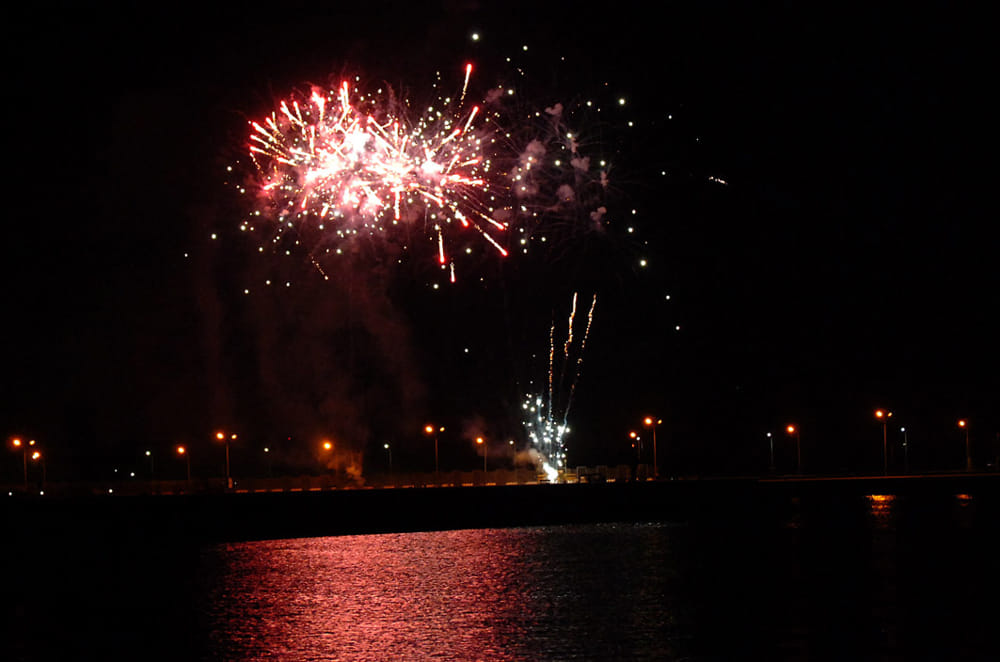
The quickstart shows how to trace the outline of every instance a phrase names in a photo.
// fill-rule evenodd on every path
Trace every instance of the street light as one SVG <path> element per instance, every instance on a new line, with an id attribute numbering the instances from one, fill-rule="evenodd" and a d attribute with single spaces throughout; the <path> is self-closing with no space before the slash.
<path id="1" fill-rule="evenodd" d="M 153 480 L 155 475 L 154 470 L 154 461 L 152 452 L 146 449 L 145 454 L 149 459 L 150 467 L 150 479 Z"/>
<path id="2" fill-rule="evenodd" d="M 654 479 L 659 477 L 658 467 L 656 433 L 656 427 L 663 423 L 661 419 L 646 416 L 643 421 L 643 422 L 646 427 L 652 428 L 654 451 Z"/>
<path id="3" fill-rule="evenodd" d="M 392 460 L 390 444 L 385 442 L 384 448 L 387 452 L 388 458 L 388 465 L 389 473 L 392 474 Z"/>
<path id="4" fill-rule="evenodd" d="M 42 477 L 41 488 L 44 492 L 46 481 L 46 469 L 45 458 L 39 450 L 35 450 L 30 457 L 34 461 L 40 461 L 42 469 Z"/>
<path id="5" fill-rule="evenodd" d="M 483 448 L 484 474 L 487 470 L 487 447 L 485 441 L 483 437 L 476 437 L 476 444 L 482 446 Z"/>
<path id="6" fill-rule="evenodd" d="M 967 419 L 960 419 L 957 426 L 965 431 L 966 468 L 966 471 L 972 471 L 972 465 L 969 440 L 969 427 Z"/>
<path id="7" fill-rule="evenodd" d="M 190 455 L 187 448 L 181 444 L 176 447 L 176 452 L 179 456 L 183 457 L 186 461 L 187 473 L 187 480 L 190 484 L 191 478 L 191 470 Z"/>
<path id="8" fill-rule="evenodd" d="M 433 435 L 434 441 L 435 474 L 436 478 L 439 474 L 439 465 L 438 442 L 438 433 L 446 429 L 442 426 L 439 428 L 431 424 L 427 424 L 424 428 L 425 435 Z"/>
<path id="9" fill-rule="evenodd" d="M 876 419 L 880 420 L 882 422 L 883 434 L 883 473 L 887 475 L 887 420 L 893 415 L 892 412 L 880 409 L 876 409 L 874 414 Z"/>
<path id="10" fill-rule="evenodd" d="M 769 448 L 769 455 L 770 459 L 769 464 L 769 469 L 770 473 L 774 473 L 775 469 L 774 454 L 774 449 L 773 436 L 771 432 L 767 432 L 766 436 L 768 440 Z"/>
<path id="11" fill-rule="evenodd" d="M 29 446 L 34 446 L 36 441 L 32 440 L 24 442 L 19 438 L 14 438 L 12 441 L 12 446 L 16 449 L 22 449 L 23 472 L 24 486 L 26 492 L 28 488 L 27 465 L 27 458 L 28 460 L 27 451 Z"/>
<path id="12" fill-rule="evenodd" d="M 795 438 L 797 453 L 797 463 L 796 467 L 797 473 L 801 473 L 801 453 L 800 432 L 797 426 L 793 424 L 789 424 L 786 428 L 787 433 Z"/>
<path id="13" fill-rule="evenodd" d="M 904 473 L 908 473 L 908 442 L 907 435 L 905 426 L 899 429 L 903 436 L 904 465 Z"/>
<path id="14" fill-rule="evenodd" d="M 318 457 L 321 467 L 321 473 L 325 470 L 331 470 L 335 475 L 336 471 L 336 464 L 332 460 L 332 452 L 334 448 L 334 443 L 328 439 L 324 439 L 319 445 L 319 453 Z M 326 461 L 329 455 L 330 461 Z"/>
<path id="15" fill-rule="evenodd" d="M 230 473 L 230 460 L 229 445 L 231 440 L 234 441 L 237 439 L 237 434 L 232 434 L 228 437 L 223 431 L 218 431 L 215 436 L 217 440 L 224 441 L 225 445 L 226 473 L 226 479 L 227 489 L 231 489 L 233 485 Z"/>

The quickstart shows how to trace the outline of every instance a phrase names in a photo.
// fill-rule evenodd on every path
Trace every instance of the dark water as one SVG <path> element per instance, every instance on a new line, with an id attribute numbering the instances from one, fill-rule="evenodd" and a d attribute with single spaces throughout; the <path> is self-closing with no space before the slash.
<path id="1" fill-rule="evenodd" d="M 517 660 L 626 659 L 669 660 L 810 659 L 998 659 L 1000 548 L 995 507 L 967 494 L 925 500 L 873 495 L 845 503 L 788 497 L 764 520 L 596 524 L 293 539 L 196 546 L 76 540 L 62 549 L 32 550 L 6 566 L 6 659 L 409 660 Z"/>

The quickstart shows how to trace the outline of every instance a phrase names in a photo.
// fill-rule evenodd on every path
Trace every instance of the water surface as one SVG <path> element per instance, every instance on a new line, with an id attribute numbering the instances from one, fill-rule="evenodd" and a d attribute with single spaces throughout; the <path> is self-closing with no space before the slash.
<path id="1" fill-rule="evenodd" d="M 1000 541 L 997 502 L 977 495 L 871 495 L 855 498 L 781 494 L 746 516 L 747 508 L 726 511 L 719 503 L 677 522 L 612 523 L 358 535 L 211 544 L 118 537 L 52 536 L 30 546 L 16 545 L 5 563 L 4 622 L 12 627 L 3 648 L 3 659 L 334 660 L 493 660 L 990 659 L 997 649 L 996 625 L 1000 620 Z"/>

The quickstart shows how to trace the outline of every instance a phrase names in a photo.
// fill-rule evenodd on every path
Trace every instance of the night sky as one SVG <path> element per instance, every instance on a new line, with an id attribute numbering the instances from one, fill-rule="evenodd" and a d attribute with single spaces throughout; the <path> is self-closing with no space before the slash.
<path id="1" fill-rule="evenodd" d="M 569 421 L 570 465 L 628 462 L 628 434 L 646 414 L 660 415 L 661 464 L 680 474 L 753 473 L 767 468 L 766 431 L 778 436 L 780 462 L 791 469 L 786 423 L 799 424 L 806 470 L 867 472 L 881 469 L 881 428 L 871 414 L 877 406 L 894 411 L 890 440 L 906 425 L 914 466 L 952 469 L 965 462 L 958 417 L 968 418 L 978 466 L 1000 453 L 1000 273 L 993 196 L 986 18 L 953 10 L 861 11 L 736 10 L 724 3 L 698 3 L 700 10 L 666 5 L 661 17 L 623 2 L 598 9 L 451 1 L 402 11 L 374 2 L 357 9 L 294 2 L 260 6 L 81 10 L 53 5 L 6 21 L 4 97 L 6 208 L 2 298 L 4 322 L 0 432 L 37 439 L 47 450 L 49 478 L 95 478 L 153 448 L 165 456 L 176 442 L 204 448 L 200 461 L 214 467 L 213 430 L 239 430 L 244 468 L 263 445 L 282 445 L 292 467 L 305 471 L 315 441 L 328 435 L 380 462 L 382 441 L 393 441 L 401 466 L 428 469 L 424 422 L 447 426 L 448 461 L 456 467 L 475 455 L 463 435 L 518 439 L 517 405 L 529 379 L 544 380 L 550 320 L 565 321 L 574 290 L 584 312 L 594 292 L 599 300 Z M 524 64 L 526 101 L 539 107 L 594 98 L 608 110 L 579 128 L 593 152 L 612 161 L 608 232 L 570 232 L 529 256 L 500 259 L 481 242 L 452 287 L 430 288 L 437 276 L 415 259 L 398 263 L 386 252 L 364 252 L 328 266 L 330 282 L 299 256 L 255 256 L 259 240 L 239 231 L 242 205 L 225 167 L 246 161 L 247 120 L 264 116 L 292 89 L 351 70 L 417 91 L 439 71 L 460 81 L 463 63 L 474 62 L 480 91 L 505 75 L 508 54 Z M 0 476 L 16 480 L 19 465 L 12 453 Z M 288 289 L 257 287 L 263 278 L 294 282 Z"/>

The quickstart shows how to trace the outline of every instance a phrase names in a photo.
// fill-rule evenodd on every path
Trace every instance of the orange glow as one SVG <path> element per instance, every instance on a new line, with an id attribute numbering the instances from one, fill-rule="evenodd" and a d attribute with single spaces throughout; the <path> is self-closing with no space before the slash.
<path id="1" fill-rule="evenodd" d="M 788 434 L 794 434 L 798 431 L 797 430 L 796 426 L 791 424 L 787 426 L 786 430 Z"/>
<path id="2" fill-rule="evenodd" d="M 431 434 L 435 431 L 433 426 L 429 424 L 425 426 L 424 430 L 426 434 Z"/>
<path id="3" fill-rule="evenodd" d="M 962 428 L 966 427 L 967 425 L 967 421 L 964 419 L 960 419 L 958 422 L 958 426 Z"/>
<path id="4" fill-rule="evenodd" d="M 868 496 L 869 501 L 879 504 L 886 503 L 891 503 L 896 499 L 895 495 L 873 494 Z"/>
<path id="5" fill-rule="evenodd" d="M 476 439 L 476 443 L 478 444 L 482 444 L 484 443 L 484 439 L 481 437 L 477 437 Z"/>
<path id="6" fill-rule="evenodd" d="M 875 411 L 875 417 L 878 418 L 883 418 L 884 416 L 884 411 L 880 409 L 879 409 Z"/>
<path id="7" fill-rule="evenodd" d="M 41 453 L 38 451 L 34 451 L 31 456 L 32 461 L 33 460 L 37 460 L 41 457 Z"/>
<path id="8" fill-rule="evenodd" d="M 322 448 L 325 450 L 331 450 L 333 446 L 331 442 L 327 440 L 322 443 Z"/>
<path id="9" fill-rule="evenodd" d="M 631 430 L 629 434 L 630 438 L 634 439 L 638 438 L 638 436 L 636 432 Z"/>
<path id="10" fill-rule="evenodd" d="M 177 446 L 176 451 L 179 455 L 183 455 L 187 452 L 185 447 L 183 446 Z"/>
<path id="11" fill-rule="evenodd" d="M 219 431 L 215 435 L 218 440 L 222 440 L 225 438 L 225 434 L 223 432 Z"/>
<path id="12" fill-rule="evenodd" d="M 651 426 L 653 423 L 653 419 L 650 417 L 646 417 L 644 420 L 644 424 L 647 426 Z"/>
<path id="13" fill-rule="evenodd" d="M 12 440 L 12 443 L 14 447 L 20 447 L 22 444 L 21 440 L 17 438 L 16 438 Z"/>

